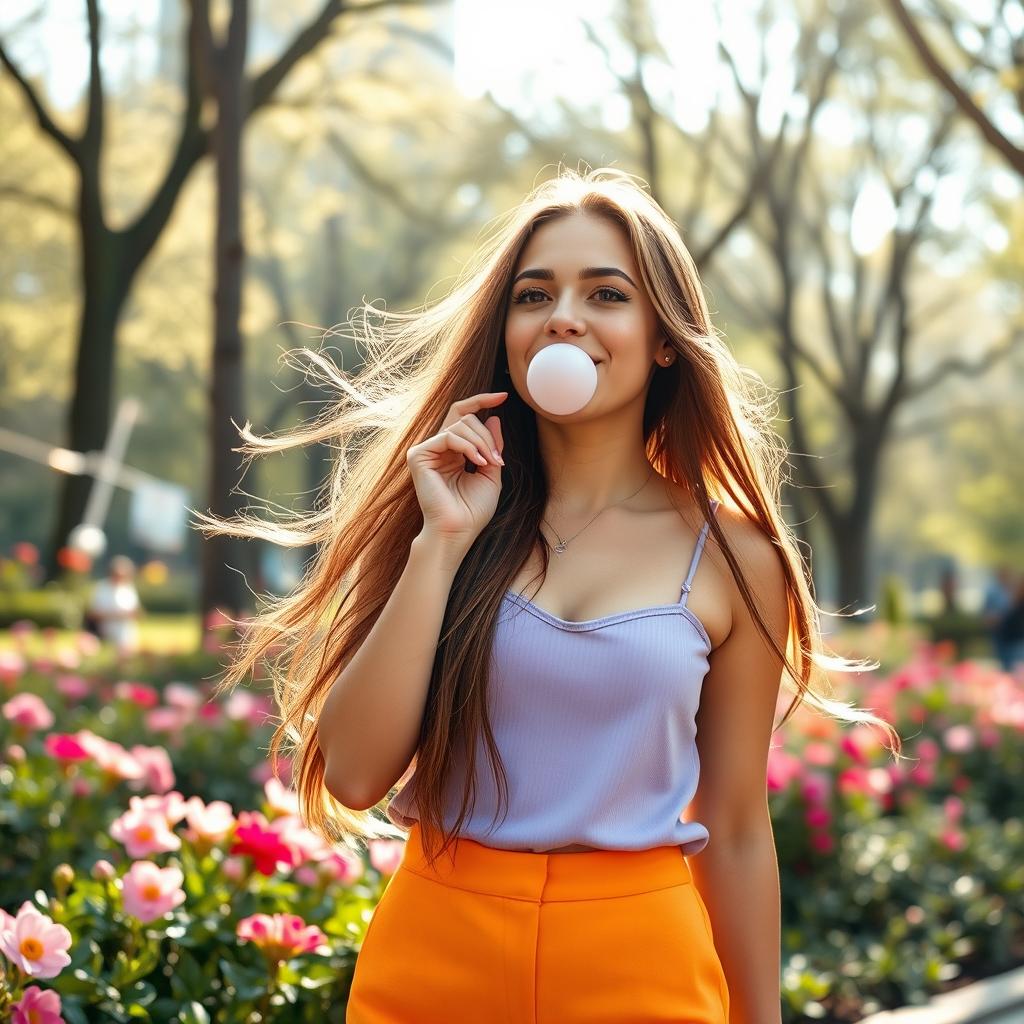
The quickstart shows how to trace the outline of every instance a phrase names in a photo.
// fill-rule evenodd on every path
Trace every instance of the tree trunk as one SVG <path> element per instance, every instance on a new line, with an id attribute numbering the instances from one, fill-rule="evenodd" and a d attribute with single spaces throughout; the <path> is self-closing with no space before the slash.
<path id="1" fill-rule="evenodd" d="M 236 427 L 245 423 L 243 384 L 243 348 L 240 323 L 244 265 L 244 247 L 241 218 L 242 181 L 242 135 L 245 113 L 245 83 L 244 72 L 248 26 L 248 0 L 234 0 L 226 43 L 220 52 L 214 80 L 217 93 L 218 119 L 212 140 L 216 165 L 217 213 L 216 242 L 215 327 L 209 428 L 210 434 L 209 492 L 211 513 L 220 518 L 235 518 L 242 508 L 242 497 L 236 489 L 240 461 L 232 450 L 241 443 Z M 220 536 L 210 538 L 202 548 L 201 609 L 204 615 L 216 608 L 237 615 L 248 605 L 245 577 L 254 562 L 251 549 L 240 538 Z"/>
<path id="2" fill-rule="evenodd" d="M 73 393 L 67 420 L 67 447 L 82 452 L 103 449 L 110 424 L 111 403 L 114 384 L 117 324 L 137 267 L 126 267 L 122 238 L 108 229 L 103 220 L 99 196 L 99 182 L 84 176 L 79 197 L 79 271 L 84 301 L 79 323 Z M 91 475 L 69 475 L 62 476 L 57 502 L 58 512 L 46 563 L 47 577 L 52 580 L 58 572 L 57 552 L 64 545 L 71 530 L 81 522 L 93 482 Z"/>

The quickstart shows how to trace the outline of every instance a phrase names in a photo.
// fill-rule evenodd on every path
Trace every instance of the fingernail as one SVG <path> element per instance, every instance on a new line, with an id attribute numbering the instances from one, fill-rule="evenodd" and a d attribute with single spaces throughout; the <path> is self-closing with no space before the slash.
<path id="1" fill-rule="evenodd" d="M 492 449 L 492 453 L 495 459 L 500 465 L 504 466 L 504 462 L 502 456 L 497 451 Z"/>

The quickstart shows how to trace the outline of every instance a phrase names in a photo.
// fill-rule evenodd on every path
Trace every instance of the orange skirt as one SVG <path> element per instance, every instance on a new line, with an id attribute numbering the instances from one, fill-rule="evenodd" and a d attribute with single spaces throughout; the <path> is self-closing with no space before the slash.
<path id="1" fill-rule="evenodd" d="M 641 851 L 591 851 L 555 854 L 500 850 L 463 837 L 430 870 L 423 853 L 419 823 L 412 825 L 399 868 L 390 879 L 371 920 L 357 961 L 347 1005 L 346 1024 L 639 1024 L 670 1021 L 691 1024 L 728 1024 L 729 998 L 726 979 L 714 945 L 711 923 L 680 846 L 667 846 Z"/>

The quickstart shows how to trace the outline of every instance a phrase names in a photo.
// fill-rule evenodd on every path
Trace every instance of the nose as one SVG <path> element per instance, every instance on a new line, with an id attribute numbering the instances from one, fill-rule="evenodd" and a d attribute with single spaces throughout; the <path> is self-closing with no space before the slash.
<path id="1" fill-rule="evenodd" d="M 581 319 L 573 310 L 571 302 L 568 298 L 563 298 L 556 306 L 548 320 L 545 329 L 547 335 L 557 337 L 575 336 L 584 333 L 585 325 Z"/>

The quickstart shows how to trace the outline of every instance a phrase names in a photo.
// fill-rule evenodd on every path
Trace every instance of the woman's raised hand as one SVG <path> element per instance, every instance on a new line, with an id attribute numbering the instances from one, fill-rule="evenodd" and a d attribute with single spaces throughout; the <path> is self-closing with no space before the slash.
<path id="1" fill-rule="evenodd" d="M 493 415 L 482 421 L 477 415 L 478 411 L 500 405 L 508 396 L 508 392 L 479 394 L 453 403 L 439 433 L 411 447 L 407 453 L 407 461 L 423 516 L 423 533 L 464 552 L 468 551 L 495 511 L 501 488 L 501 454 L 504 444 L 499 417 Z M 466 459 L 478 465 L 477 472 L 466 472 Z"/>

